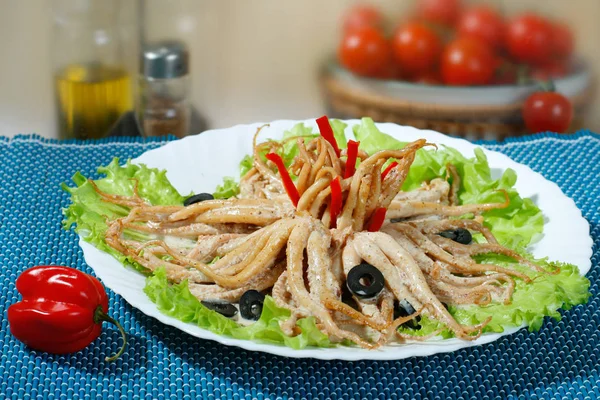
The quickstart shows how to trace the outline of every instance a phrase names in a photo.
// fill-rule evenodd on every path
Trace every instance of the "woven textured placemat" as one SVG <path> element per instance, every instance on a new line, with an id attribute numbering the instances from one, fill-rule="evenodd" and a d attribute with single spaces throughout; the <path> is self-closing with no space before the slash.
<path id="1" fill-rule="evenodd" d="M 501 144 L 486 142 L 484 146 L 504 153 L 519 162 L 525 163 L 559 185 L 576 203 L 590 223 L 594 240 L 593 266 L 588 276 L 592 282 L 590 302 L 566 312 L 560 323 L 550 319 L 538 333 L 523 330 L 490 344 L 442 355 L 385 362 L 359 361 L 355 362 L 290 359 L 226 347 L 216 343 L 197 339 L 146 316 L 109 291 L 111 315 L 121 322 L 129 333 L 130 343 L 121 359 L 111 364 L 103 362 L 104 357 L 117 351 L 121 339 L 115 329 L 106 326 L 100 338 L 83 351 L 71 355 L 55 356 L 29 350 L 10 335 L 6 318 L 6 307 L 20 299 L 14 283 L 21 271 L 36 264 L 64 264 L 92 272 L 85 264 L 74 232 L 61 230 L 61 208 L 68 204 L 68 196 L 59 189 L 59 183 L 68 180 L 78 170 L 93 177 L 96 166 L 108 163 L 115 155 L 125 159 L 162 145 L 167 139 L 116 138 L 87 143 L 74 141 L 62 143 L 33 136 L 18 136 L 12 139 L 0 138 L 0 312 L 2 316 L 0 335 L 0 398 L 31 399 L 105 399 L 220 398 L 382 398 L 431 399 L 536 397 L 600 399 L 600 302 L 598 298 L 600 227 L 600 136 L 586 132 L 568 136 L 547 134 L 524 137 Z"/>

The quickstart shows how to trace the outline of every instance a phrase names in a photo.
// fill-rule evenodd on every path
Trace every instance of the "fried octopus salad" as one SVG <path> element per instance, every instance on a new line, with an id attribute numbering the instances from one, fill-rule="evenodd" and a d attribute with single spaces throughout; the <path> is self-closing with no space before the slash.
<path id="1" fill-rule="evenodd" d="M 162 312 L 222 335 L 284 344 L 297 349 L 309 346 L 358 346 L 372 350 L 386 345 L 453 337 L 472 342 L 486 332 L 501 332 L 505 327 L 526 325 L 538 330 L 545 316 L 560 318 L 559 310 L 587 301 L 589 280 L 579 275 L 576 266 L 533 259 L 524 248 L 542 232 L 543 218 L 539 209 L 529 199 L 522 199 L 513 188 L 517 176 L 510 169 L 498 180 L 492 179 L 485 155 L 479 149 L 472 160 L 449 148 L 439 148 L 423 139 L 404 144 L 380 131 L 368 117 L 352 128 L 356 140 L 345 140 L 345 123 L 324 117 L 317 119 L 318 133 L 301 123 L 285 133 L 282 140 L 259 141 L 261 128 L 254 135 L 253 154 L 242 159 L 239 183 L 228 177 L 216 192 L 182 196 L 169 183 L 164 172 L 129 162 L 122 167 L 116 158 L 109 166 L 98 169 L 107 177 L 93 181 L 78 173 L 73 179 L 77 187 L 62 186 L 71 194 L 71 205 L 65 210 L 66 228 L 74 224 L 84 239 L 147 275 L 145 292 Z"/>

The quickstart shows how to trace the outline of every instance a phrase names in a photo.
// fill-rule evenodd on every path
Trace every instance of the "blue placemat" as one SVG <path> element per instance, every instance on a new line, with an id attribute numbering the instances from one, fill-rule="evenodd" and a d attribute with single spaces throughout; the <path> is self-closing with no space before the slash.
<path id="1" fill-rule="evenodd" d="M 87 143 L 74 141 L 62 143 L 33 136 L 19 136 L 12 139 L 0 138 L 0 312 L 2 316 L 0 336 L 0 398 L 30 399 L 163 398 L 333 398 L 491 398 L 531 397 L 600 399 L 600 302 L 598 298 L 600 226 L 600 136 L 585 131 L 572 136 L 538 135 L 517 139 L 501 144 L 486 142 L 485 147 L 505 153 L 517 161 L 525 163 L 555 182 L 573 199 L 591 224 L 594 241 L 593 267 L 589 275 L 593 295 L 588 304 L 567 311 L 560 322 L 548 321 L 538 333 L 523 331 L 490 344 L 449 354 L 387 362 L 350 362 L 289 359 L 227 347 L 208 341 L 199 340 L 147 317 L 110 291 L 110 312 L 128 330 L 130 343 L 125 354 L 116 363 L 108 364 L 103 359 L 117 350 L 121 340 L 116 330 L 107 327 L 99 339 L 83 351 L 72 355 L 56 356 L 30 351 L 9 334 L 6 317 L 6 307 L 20 299 L 14 284 L 20 271 L 37 264 L 66 264 L 91 272 L 84 262 L 75 234 L 61 229 L 61 208 L 68 204 L 68 197 L 57 188 L 79 169 L 87 176 L 116 156 L 126 159 L 163 144 L 167 139 L 116 138 Z"/>

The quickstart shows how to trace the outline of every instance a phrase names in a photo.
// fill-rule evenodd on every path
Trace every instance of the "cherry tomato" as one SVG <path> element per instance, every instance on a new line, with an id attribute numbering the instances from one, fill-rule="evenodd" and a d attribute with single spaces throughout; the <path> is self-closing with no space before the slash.
<path id="1" fill-rule="evenodd" d="M 391 48 L 390 43 L 378 29 L 371 27 L 365 27 L 351 31 L 345 35 L 338 49 L 338 58 L 341 64 L 356 74 L 368 76 L 378 76 L 387 68 L 392 61 Z"/>
<path id="2" fill-rule="evenodd" d="M 563 133 L 567 131 L 571 123 L 573 116 L 573 108 L 569 99 L 559 93 L 553 92 L 535 92 L 526 99 L 523 108 L 523 119 L 528 130 L 532 133 L 548 131 L 559 133 Z"/>
<path id="3" fill-rule="evenodd" d="M 545 81 L 553 79 L 560 78 L 567 76 L 569 72 L 569 65 L 562 61 L 552 61 L 544 65 L 534 68 L 531 73 L 531 78 L 536 80 Z"/>
<path id="4" fill-rule="evenodd" d="M 434 31 L 425 24 L 417 22 L 410 22 L 400 26 L 396 31 L 392 40 L 393 51 L 396 59 L 400 66 L 407 74 L 412 75 L 424 70 L 431 70 L 438 64 L 442 49 L 442 42 Z"/>
<path id="5" fill-rule="evenodd" d="M 547 62 L 552 58 L 553 30 L 552 24 L 543 17 L 531 13 L 518 16 L 513 19 L 509 22 L 506 34 L 506 45 L 510 53 L 516 60 L 527 63 L 536 64 L 542 64 Z"/>
<path id="6" fill-rule="evenodd" d="M 440 85 L 442 82 L 439 73 L 431 71 L 424 71 L 426 72 L 419 73 L 413 76 L 411 80 L 414 83 L 430 85 Z"/>
<path id="7" fill-rule="evenodd" d="M 574 46 L 574 38 L 571 30 L 566 24 L 560 23 L 555 23 L 553 26 L 553 49 L 555 57 L 564 60 L 570 58 L 573 52 Z"/>
<path id="8" fill-rule="evenodd" d="M 461 6 L 461 0 L 419 0 L 417 4 L 417 13 L 418 17 L 426 21 L 448 26 L 453 26 L 460 12 Z"/>
<path id="9" fill-rule="evenodd" d="M 492 8 L 486 5 L 478 5 L 468 9 L 463 13 L 458 22 L 457 27 L 459 35 L 473 37 L 477 38 L 487 43 L 494 48 L 499 48 L 503 45 L 505 27 L 503 19 L 499 12 Z"/>
<path id="10" fill-rule="evenodd" d="M 349 9 L 345 14 L 343 20 L 343 31 L 347 34 L 350 30 L 366 27 L 373 27 L 378 28 L 382 26 L 383 22 L 383 16 L 378 8 L 365 4 L 357 4 Z"/>
<path id="11" fill-rule="evenodd" d="M 491 83 L 496 68 L 498 64 L 494 53 L 491 47 L 482 41 L 472 38 L 464 37 L 456 39 L 449 44 L 442 55 L 441 62 L 441 70 L 444 83 L 451 85 L 483 85 Z"/>

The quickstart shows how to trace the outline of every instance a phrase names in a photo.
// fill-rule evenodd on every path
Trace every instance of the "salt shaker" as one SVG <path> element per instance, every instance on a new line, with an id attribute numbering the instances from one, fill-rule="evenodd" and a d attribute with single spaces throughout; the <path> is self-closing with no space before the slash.
<path id="1" fill-rule="evenodd" d="M 137 121 L 144 136 L 159 136 L 171 134 L 181 138 L 189 134 L 190 118 L 190 112 L 189 89 L 190 85 L 189 70 L 189 54 L 185 44 L 177 41 L 164 41 L 146 45 L 143 50 L 140 65 L 141 71 L 139 97 L 136 106 Z"/>

